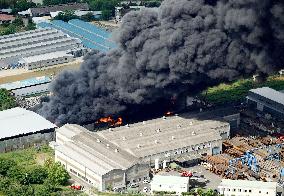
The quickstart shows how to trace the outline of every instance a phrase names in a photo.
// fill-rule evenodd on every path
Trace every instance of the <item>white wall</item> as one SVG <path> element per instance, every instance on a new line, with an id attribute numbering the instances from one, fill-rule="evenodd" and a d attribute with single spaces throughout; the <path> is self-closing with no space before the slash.
<path id="1" fill-rule="evenodd" d="M 62 153 L 56 150 L 56 147 L 55 149 L 55 161 L 59 161 L 60 163 L 64 165 L 65 169 L 71 174 L 75 175 L 83 180 L 88 183 L 92 185 L 98 189 L 98 190 L 102 191 L 102 176 L 100 176 L 95 173 L 91 170 L 72 159 L 69 158 L 69 157 Z"/>
<path id="2" fill-rule="evenodd" d="M 188 192 L 189 188 L 189 183 L 185 184 L 179 184 L 174 182 L 164 183 L 160 183 L 156 181 L 155 182 L 151 182 L 151 192 L 153 193 L 155 191 L 164 191 L 173 192 L 173 191 L 180 195 L 183 192 Z"/>
<path id="3" fill-rule="evenodd" d="M 228 187 L 218 186 L 220 194 L 224 194 L 224 196 L 259 196 L 275 196 L 276 194 L 276 189 L 264 189 L 261 187 L 257 188 L 259 189 L 251 188 L 244 188 L 234 187 L 232 186 Z"/>
<path id="4" fill-rule="evenodd" d="M 66 57 L 62 57 L 53 59 L 46 60 L 30 63 L 25 63 L 25 65 L 26 69 L 30 70 L 40 68 L 46 67 L 59 64 L 67 63 L 73 60 L 74 60 L 73 56 L 64 56 Z"/>

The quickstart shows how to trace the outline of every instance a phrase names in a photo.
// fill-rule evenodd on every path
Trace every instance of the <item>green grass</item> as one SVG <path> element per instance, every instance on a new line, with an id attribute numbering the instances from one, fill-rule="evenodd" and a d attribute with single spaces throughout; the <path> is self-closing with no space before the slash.
<path id="1" fill-rule="evenodd" d="M 211 87 L 203 91 L 200 95 L 201 98 L 212 104 L 217 104 L 215 105 L 222 104 L 240 101 L 244 99 L 250 89 L 262 87 L 266 86 L 272 88 L 276 90 L 283 90 L 284 88 L 284 77 L 278 76 L 269 76 L 266 81 L 262 83 L 257 83 L 255 82 L 251 79 L 241 79 L 229 84 L 225 84 L 223 83 L 217 86 L 213 87 Z"/>
<path id="2" fill-rule="evenodd" d="M 37 164 L 36 161 L 36 156 L 39 154 L 43 154 L 43 153 L 50 158 L 53 158 L 53 153 L 54 153 L 52 149 L 46 145 L 44 145 L 38 150 L 33 147 L 26 149 L 22 150 L 18 150 L 10 152 L 4 153 L 0 153 L 0 158 L 7 158 L 13 160 L 18 164 L 25 167 L 26 166 L 31 166 Z"/>

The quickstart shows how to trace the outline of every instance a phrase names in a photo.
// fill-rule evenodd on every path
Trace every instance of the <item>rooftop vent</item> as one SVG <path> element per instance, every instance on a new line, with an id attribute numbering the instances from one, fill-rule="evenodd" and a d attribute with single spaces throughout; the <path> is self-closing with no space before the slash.
<path id="1" fill-rule="evenodd" d="M 174 140 L 175 138 L 175 136 L 172 136 L 171 139 Z"/>
<path id="2" fill-rule="evenodd" d="M 193 125 L 193 122 L 191 121 L 190 120 L 189 125 Z"/>
<path id="3" fill-rule="evenodd" d="M 161 117 L 164 119 L 162 120 L 166 120 L 166 116 Z"/>
<path id="4" fill-rule="evenodd" d="M 175 114 L 176 117 L 178 117 L 178 114 Z"/>
<path id="5" fill-rule="evenodd" d="M 95 140 L 99 143 L 101 142 L 99 139 Z"/>
<path id="6" fill-rule="evenodd" d="M 112 131 L 112 128 L 109 128 L 109 131 Z"/>
<path id="7" fill-rule="evenodd" d="M 153 141 L 156 143 L 154 144 L 158 144 L 158 140 Z"/>
<path id="8" fill-rule="evenodd" d="M 128 124 L 126 124 L 126 127 L 129 128 L 131 126 Z"/>
<path id="9" fill-rule="evenodd" d="M 177 128 L 181 128 L 181 125 L 177 125 Z"/>
<path id="10" fill-rule="evenodd" d="M 110 145 L 108 144 L 106 144 L 106 145 L 108 149 Z"/>
<path id="11" fill-rule="evenodd" d="M 141 136 L 143 136 L 143 133 L 141 132 L 138 134 Z"/>
<path id="12" fill-rule="evenodd" d="M 137 148 L 140 148 L 142 146 L 139 144 L 138 143 Z"/>
<path id="13" fill-rule="evenodd" d="M 157 133 L 161 132 L 160 129 L 157 129 L 156 131 Z"/>
<path id="14" fill-rule="evenodd" d="M 118 152 L 120 151 L 117 149 L 115 149 L 116 154 Z"/>
<path id="15" fill-rule="evenodd" d="M 142 124 L 146 124 L 145 120 L 144 122 L 143 120 Z"/>
<path id="16" fill-rule="evenodd" d="M 192 131 L 192 135 L 196 135 L 196 132 L 194 131 Z"/>
<path id="17" fill-rule="evenodd" d="M 125 138 L 123 135 L 122 140 L 126 140 L 126 136 Z"/>

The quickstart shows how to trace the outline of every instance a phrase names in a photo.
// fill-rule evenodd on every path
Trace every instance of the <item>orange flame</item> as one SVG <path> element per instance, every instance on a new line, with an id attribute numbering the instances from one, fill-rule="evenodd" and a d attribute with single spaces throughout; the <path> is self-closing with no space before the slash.
<path id="1" fill-rule="evenodd" d="M 116 120 L 114 120 L 111 116 L 107 116 L 109 117 L 105 117 L 101 118 L 95 122 L 98 124 L 101 123 L 108 123 L 112 126 L 118 126 L 122 125 L 123 121 L 121 117 L 120 117 Z"/>
<path id="2" fill-rule="evenodd" d="M 108 117 L 104 117 L 99 119 L 96 123 L 114 123 L 114 121 L 110 116 Z"/>
<path id="3" fill-rule="evenodd" d="M 118 126 L 122 125 L 123 121 L 121 117 L 120 116 L 114 124 L 112 125 L 117 126 Z"/>
<path id="4" fill-rule="evenodd" d="M 169 112 L 167 112 L 164 114 L 168 116 L 173 115 L 173 112 L 168 111 Z"/>

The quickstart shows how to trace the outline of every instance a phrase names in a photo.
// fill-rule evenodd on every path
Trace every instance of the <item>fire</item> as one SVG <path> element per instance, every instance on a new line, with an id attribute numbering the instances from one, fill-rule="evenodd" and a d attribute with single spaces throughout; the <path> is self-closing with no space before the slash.
<path id="1" fill-rule="evenodd" d="M 120 116 L 114 124 L 114 126 L 118 126 L 122 125 L 123 121 L 121 117 Z"/>
<path id="2" fill-rule="evenodd" d="M 172 114 L 174 113 L 169 111 L 165 113 L 167 116 L 174 115 Z"/>
<path id="3" fill-rule="evenodd" d="M 110 116 L 108 117 L 104 117 L 99 119 L 96 123 L 114 123 L 114 121 Z"/>
<path id="4" fill-rule="evenodd" d="M 122 125 L 123 121 L 121 117 L 120 117 L 116 120 L 114 120 L 111 116 L 107 116 L 109 117 L 105 117 L 101 118 L 95 122 L 98 124 L 101 123 L 108 123 L 112 126 L 118 126 Z"/>

